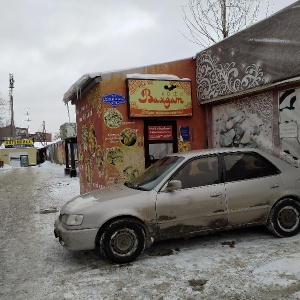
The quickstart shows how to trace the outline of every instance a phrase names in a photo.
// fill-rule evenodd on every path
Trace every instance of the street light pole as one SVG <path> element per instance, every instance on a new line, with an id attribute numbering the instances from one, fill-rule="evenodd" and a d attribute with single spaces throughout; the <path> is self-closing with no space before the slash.
<path id="1" fill-rule="evenodd" d="M 10 73 L 9 76 L 9 96 L 10 100 L 11 116 L 11 137 L 14 138 L 15 136 L 15 132 L 14 117 L 13 100 L 13 94 L 14 82 L 14 78 L 12 73 Z"/>

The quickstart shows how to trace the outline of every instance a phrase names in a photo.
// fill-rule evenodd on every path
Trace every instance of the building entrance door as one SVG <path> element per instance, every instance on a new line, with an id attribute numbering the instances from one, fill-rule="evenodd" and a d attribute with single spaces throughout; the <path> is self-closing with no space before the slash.
<path id="1" fill-rule="evenodd" d="M 144 133 L 145 138 L 144 142 L 145 150 L 145 167 L 147 168 L 156 161 L 161 158 L 168 154 L 174 153 L 178 151 L 176 125 L 176 121 L 170 121 L 151 120 L 147 121 L 144 121 Z"/>
<path id="2" fill-rule="evenodd" d="M 9 155 L 9 162 L 10 166 L 15 167 L 20 167 L 21 165 L 21 156 L 25 155 L 28 156 L 28 153 L 24 152 L 10 152 Z"/>
<path id="3" fill-rule="evenodd" d="M 20 161 L 21 167 L 28 167 L 29 163 L 28 155 L 20 155 Z"/>

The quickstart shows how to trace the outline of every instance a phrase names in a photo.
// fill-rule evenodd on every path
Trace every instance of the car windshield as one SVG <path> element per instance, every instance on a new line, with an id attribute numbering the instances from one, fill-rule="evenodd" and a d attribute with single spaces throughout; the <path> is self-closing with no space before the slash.
<path id="1" fill-rule="evenodd" d="M 171 157 L 165 157 L 157 161 L 152 165 L 146 169 L 144 173 L 141 174 L 141 175 L 129 182 L 126 182 L 125 185 L 129 187 L 148 191 L 154 188 L 158 183 L 162 181 L 162 179 L 184 159 L 183 157 L 173 156 L 169 156 Z"/>

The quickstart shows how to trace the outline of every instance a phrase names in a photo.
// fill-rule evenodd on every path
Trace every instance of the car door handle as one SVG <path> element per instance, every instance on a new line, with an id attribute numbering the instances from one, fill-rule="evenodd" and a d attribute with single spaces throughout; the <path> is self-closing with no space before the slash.
<path id="1" fill-rule="evenodd" d="M 276 183 L 271 185 L 271 189 L 278 188 L 279 186 L 280 185 Z"/>
<path id="2" fill-rule="evenodd" d="M 210 197 L 219 197 L 223 194 L 221 192 L 218 192 L 211 194 Z"/>

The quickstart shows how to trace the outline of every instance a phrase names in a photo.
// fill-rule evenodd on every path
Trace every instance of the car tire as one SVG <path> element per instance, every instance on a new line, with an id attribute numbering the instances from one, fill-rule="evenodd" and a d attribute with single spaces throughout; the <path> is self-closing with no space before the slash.
<path id="1" fill-rule="evenodd" d="M 293 236 L 299 233 L 300 229 L 300 203 L 295 200 L 291 198 L 286 198 L 277 202 L 272 208 L 269 215 L 267 225 L 268 229 L 275 235 L 279 237 L 288 237 Z"/>
<path id="2" fill-rule="evenodd" d="M 144 251 L 145 247 L 145 234 L 144 230 L 141 225 L 136 222 L 129 220 L 117 220 L 110 223 L 104 230 L 100 238 L 100 250 L 103 255 L 108 259 L 115 263 L 127 263 L 133 261 Z"/>

